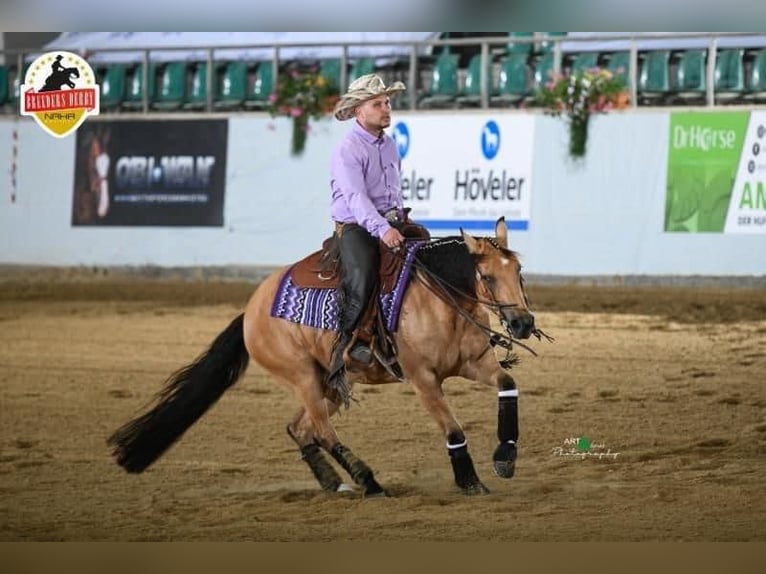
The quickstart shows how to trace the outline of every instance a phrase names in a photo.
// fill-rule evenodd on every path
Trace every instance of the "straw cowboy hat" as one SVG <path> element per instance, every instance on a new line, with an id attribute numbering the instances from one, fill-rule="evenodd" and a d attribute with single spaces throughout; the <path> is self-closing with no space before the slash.
<path id="1" fill-rule="evenodd" d="M 356 79 L 349 85 L 347 93 L 343 95 L 337 103 L 334 109 L 334 115 L 337 120 L 344 121 L 354 117 L 354 110 L 357 106 L 366 101 L 381 95 L 392 95 L 405 90 L 405 85 L 400 81 L 395 82 L 389 87 L 385 86 L 382 79 L 377 74 L 367 74 Z"/>

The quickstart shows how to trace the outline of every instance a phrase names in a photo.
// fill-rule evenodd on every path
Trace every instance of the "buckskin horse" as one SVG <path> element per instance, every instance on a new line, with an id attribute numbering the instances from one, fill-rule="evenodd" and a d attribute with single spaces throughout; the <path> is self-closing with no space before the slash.
<path id="1" fill-rule="evenodd" d="M 401 378 L 378 362 L 374 367 L 348 375 L 352 383 L 379 384 L 407 380 L 444 433 L 456 484 L 464 494 L 483 494 L 489 492 L 476 473 L 461 426 L 450 411 L 441 386 L 446 377 L 459 376 L 485 384 L 498 391 L 497 446 L 492 457 L 495 473 L 508 479 L 514 475 L 519 431 L 516 384 L 506 369 L 518 358 L 510 350 L 514 344 L 535 352 L 519 341 L 533 336 L 550 338 L 537 327 L 526 296 L 518 254 L 508 248 L 508 231 L 503 217 L 495 224 L 495 237 L 474 237 L 461 229 L 461 236 L 409 243 L 406 252 L 412 256 L 411 274 L 403 293 L 398 324 L 391 328 Z M 279 290 L 283 288 L 291 267 L 271 273 L 255 290 L 246 307 L 195 361 L 170 376 L 151 410 L 120 427 L 108 440 L 118 464 L 130 473 L 140 473 L 162 455 L 243 374 L 251 358 L 294 392 L 302 406 L 286 428 L 323 490 L 330 491 L 349 490 L 323 452 L 327 452 L 349 474 L 365 496 L 386 496 L 369 467 L 340 441 L 330 420 L 343 403 L 325 387 L 334 332 L 287 320 L 275 314 Z M 506 348 L 506 362 L 497 360 L 495 345 Z M 491 316 L 496 316 L 506 333 L 491 328 Z"/>

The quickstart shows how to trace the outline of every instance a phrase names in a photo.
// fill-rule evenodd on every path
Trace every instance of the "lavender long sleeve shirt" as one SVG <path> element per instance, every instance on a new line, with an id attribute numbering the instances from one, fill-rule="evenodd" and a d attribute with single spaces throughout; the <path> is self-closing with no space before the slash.
<path id="1" fill-rule="evenodd" d="M 403 204 L 400 179 L 400 160 L 394 140 L 384 133 L 376 138 L 355 121 L 353 127 L 334 151 L 331 162 L 331 215 L 334 220 L 343 223 L 358 223 L 375 237 L 381 238 L 391 227 L 381 213 L 396 208 L 401 211 Z"/>

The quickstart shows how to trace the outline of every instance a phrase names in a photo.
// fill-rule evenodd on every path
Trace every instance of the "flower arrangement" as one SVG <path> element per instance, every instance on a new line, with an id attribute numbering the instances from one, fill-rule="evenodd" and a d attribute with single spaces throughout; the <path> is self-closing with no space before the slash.
<path id="1" fill-rule="evenodd" d="M 292 155 L 301 155 L 305 147 L 307 133 L 309 129 L 309 118 L 319 119 L 325 115 L 331 113 L 339 97 L 338 90 L 324 77 L 318 72 L 316 67 L 306 70 L 302 70 L 296 66 L 292 66 L 279 75 L 275 91 L 269 95 L 267 109 L 272 117 L 279 116 L 285 116 L 291 118 L 293 122 L 292 145 Z"/>
<path id="2" fill-rule="evenodd" d="M 580 157 L 585 156 L 589 118 L 592 113 L 605 113 L 610 110 L 626 108 L 629 104 L 629 95 L 624 82 L 621 78 L 615 77 L 611 71 L 601 68 L 594 68 L 583 71 L 562 75 L 553 74 L 551 79 L 536 95 L 537 102 L 546 108 L 546 113 L 556 116 L 564 114 L 568 116 L 570 127 L 569 151 L 571 156 Z"/>

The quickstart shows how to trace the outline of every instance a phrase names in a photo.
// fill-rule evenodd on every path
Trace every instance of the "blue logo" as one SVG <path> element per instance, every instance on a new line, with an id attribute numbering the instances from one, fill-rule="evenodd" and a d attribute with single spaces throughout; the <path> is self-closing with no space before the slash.
<path id="1" fill-rule="evenodd" d="M 400 158 L 404 159 L 408 152 L 410 143 L 410 135 L 406 123 L 400 122 L 395 125 L 392 136 L 396 144 L 397 150 Z"/>
<path id="2" fill-rule="evenodd" d="M 481 142 L 483 155 L 490 160 L 496 156 L 500 147 L 500 131 L 498 126 L 494 120 L 489 120 L 482 129 Z"/>

